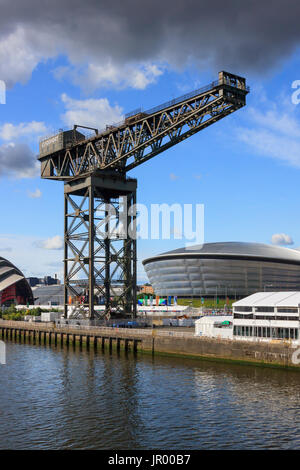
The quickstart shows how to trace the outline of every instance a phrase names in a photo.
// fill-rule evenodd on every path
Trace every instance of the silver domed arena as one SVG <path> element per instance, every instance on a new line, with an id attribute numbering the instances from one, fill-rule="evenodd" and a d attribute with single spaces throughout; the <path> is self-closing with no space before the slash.
<path id="1" fill-rule="evenodd" d="M 288 248 L 258 243 L 234 242 L 221 242 L 217 243 L 209 243 L 170 251 L 144 260 L 143 264 L 149 280 L 153 287 L 156 295 L 165 296 L 193 297 L 212 296 L 218 295 L 238 298 L 260 291 L 295 291 L 300 290 L 300 251 Z"/>

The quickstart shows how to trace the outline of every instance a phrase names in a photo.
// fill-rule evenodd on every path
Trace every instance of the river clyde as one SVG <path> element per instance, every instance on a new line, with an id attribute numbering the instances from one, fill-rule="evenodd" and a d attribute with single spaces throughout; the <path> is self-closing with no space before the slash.
<path id="1" fill-rule="evenodd" d="M 0 449 L 107 449 L 112 450 L 179 449 L 300 449 L 300 372 L 251 366 L 208 362 L 201 360 L 180 359 L 121 352 L 100 351 L 20 344 L 7 341 L 6 346 L 7 365 L 0 365 Z"/>

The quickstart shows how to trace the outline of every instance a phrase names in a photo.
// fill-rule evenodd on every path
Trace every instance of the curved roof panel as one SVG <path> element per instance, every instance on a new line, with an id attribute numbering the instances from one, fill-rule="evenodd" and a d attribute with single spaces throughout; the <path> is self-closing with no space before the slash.
<path id="1" fill-rule="evenodd" d="M 157 261 L 163 258 L 171 258 L 182 257 L 186 258 L 197 257 L 218 257 L 258 259 L 259 258 L 300 264 L 300 251 L 284 247 L 259 243 L 237 242 L 218 242 L 216 243 L 208 243 L 201 245 L 196 245 L 173 250 L 144 260 L 142 264 L 146 264 L 149 262 Z"/>
<path id="2" fill-rule="evenodd" d="M 22 272 L 10 262 L 4 258 L 0 257 L 0 292 L 18 282 L 22 280 L 27 283 L 29 288 L 30 288 Z"/>

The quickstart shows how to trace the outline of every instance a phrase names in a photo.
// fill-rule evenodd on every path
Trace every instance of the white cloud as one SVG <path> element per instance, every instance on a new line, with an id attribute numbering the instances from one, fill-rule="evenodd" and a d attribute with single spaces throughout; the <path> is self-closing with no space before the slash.
<path id="1" fill-rule="evenodd" d="M 122 109 L 119 105 L 111 106 L 106 98 L 98 99 L 93 99 L 77 100 L 71 98 L 64 93 L 61 98 L 67 110 L 61 117 L 62 121 L 69 127 L 78 124 L 95 128 L 100 129 L 104 128 L 106 124 L 120 122 L 123 118 Z"/>
<path id="2" fill-rule="evenodd" d="M 42 196 L 42 192 L 37 188 L 34 192 L 28 192 L 28 196 L 31 198 L 40 198 Z"/>
<path id="3" fill-rule="evenodd" d="M 39 172 L 40 166 L 36 156 L 28 144 L 31 143 L 36 142 L 39 137 L 46 133 L 47 128 L 44 122 L 33 121 L 29 122 L 22 122 L 18 124 L 13 124 L 8 122 L 0 125 L 0 139 L 7 141 L 0 146 L 0 176 L 11 176 L 17 178 L 29 178 L 36 177 Z M 30 195 L 30 197 L 41 197 L 36 195 L 34 196 Z"/>
<path id="4" fill-rule="evenodd" d="M 296 114 L 297 110 L 296 106 L 292 106 L 289 98 L 281 96 L 275 103 L 265 102 L 265 112 L 254 108 L 250 108 L 246 115 L 249 119 L 248 125 L 244 127 L 240 127 L 236 129 L 237 138 L 248 146 L 253 151 L 257 154 L 263 156 L 283 161 L 289 165 L 300 168 L 300 127 L 299 120 Z"/>
<path id="5" fill-rule="evenodd" d="M 118 88 L 131 88 L 143 90 L 150 84 L 155 83 L 158 77 L 163 74 L 163 67 L 155 64 L 136 64 L 122 65 L 114 63 L 110 60 L 105 64 L 99 64 L 91 63 L 84 69 L 77 67 L 60 67 L 55 70 L 54 74 L 57 79 L 68 78 L 75 83 L 81 86 L 82 89 L 90 92 L 100 87 L 108 87 L 112 86 Z"/>
<path id="6" fill-rule="evenodd" d="M 4 247 L 1 254 L 15 265 L 23 272 L 25 276 L 33 276 L 42 277 L 46 275 L 53 275 L 57 273 L 61 279 L 62 277 L 63 264 L 62 259 L 62 252 L 58 250 L 42 250 L 39 245 L 40 241 L 36 237 L 32 236 L 9 234 L 0 234 L 0 238 L 1 246 Z M 4 253 L 4 248 L 7 253 Z"/>
<path id="7" fill-rule="evenodd" d="M 9 143 L 0 146 L 0 176 L 11 176 L 17 178 L 29 178 L 34 177 L 38 175 L 40 166 L 33 152 L 27 144 L 21 143 Z"/>
<path id="8" fill-rule="evenodd" d="M 282 246 L 289 245 L 293 245 L 294 243 L 291 237 L 288 235 L 284 233 L 279 233 L 277 234 L 273 234 L 271 240 L 272 244 L 279 245 L 284 245 Z"/>
<path id="9" fill-rule="evenodd" d="M 25 83 L 30 78 L 32 71 L 43 57 L 43 53 L 31 44 L 27 37 L 27 32 L 23 27 L 19 26 L 0 40 L 0 60 L 1 79 L 5 81 L 8 88 L 15 84 L 16 82 Z"/>
<path id="10" fill-rule="evenodd" d="M 25 136 L 28 137 L 44 134 L 47 130 L 47 128 L 43 122 L 32 121 L 28 123 L 21 123 L 17 125 L 14 125 L 10 123 L 6 123 L 0 126 L 0 139 L 7 140 L 18 139 Z"/>
<path id="11" fill-rule="evenodd" d="M 63 239 L 61 236 L 57 235 L 55 236 L 54 236 L 45 240 L 37 242 L 37 246 L 40 248 L 42 248 L 48 250 L 59 250 L 63 248 Z"/>
<path id="12" fill-rule="evenodd" d="M 292 114 L 294 107 L 293 108 L 283 99 L 279 101 L 283 104 L 280 106 L 276 104 L 270 103 L 268 104 L 273 108 L 268 109 L 264 112 L 258 110 L 254 108 L 249 108 L 248 113 L 251 118 L 256 124 L 272 131 L 277 131 L 281 135 L 289 136 L 293 138 L 297 137 L 298 139 L 300 136 L 300 128 L 299 121 Z"/>
<path id="13" fill-rule="evenodd" d="M 170 178 L 173 182 L 174 181 L 178 180 L 179 176 L 178 176 L 173 173 L 170 174 Z"/>
<path id="14" fill-rule="evenodd" d="M 272 132 L 264 129 L 244 129 L 239 131 L 239 139 L 246 144 L 253 150 L 260 155 L 273 158 L 278 160 L 282 160 L 292 166 L 300 167 L 300 139 L 292 139 L 276 133 L 276 131 Z"/>

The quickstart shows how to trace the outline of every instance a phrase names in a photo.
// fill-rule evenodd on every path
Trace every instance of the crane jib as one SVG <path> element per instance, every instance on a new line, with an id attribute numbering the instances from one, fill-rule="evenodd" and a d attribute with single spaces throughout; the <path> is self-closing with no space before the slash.
<path id="1" fill-rule="evenodd" d="M 183 140 L 244 106 L 246 102 L 246 96 L 249 91 L 245 78 L 226 72 L 219 72 L 219 80 L 199 89 L 146 111 L 139 109 L 127 114 L 124 120 L 118 123 L 106 126 L 104 130 L 91 129 L 96 133 L 88 137 L 77 129 L 86 127 L 75 124 L 73 130 L 62 131 L 55 135 L 41 141 L 39 159 L 41 163 L 41 177 L 60 180 L 69 180 L 82 174 L 111 170 L 123 174 Z"/>

